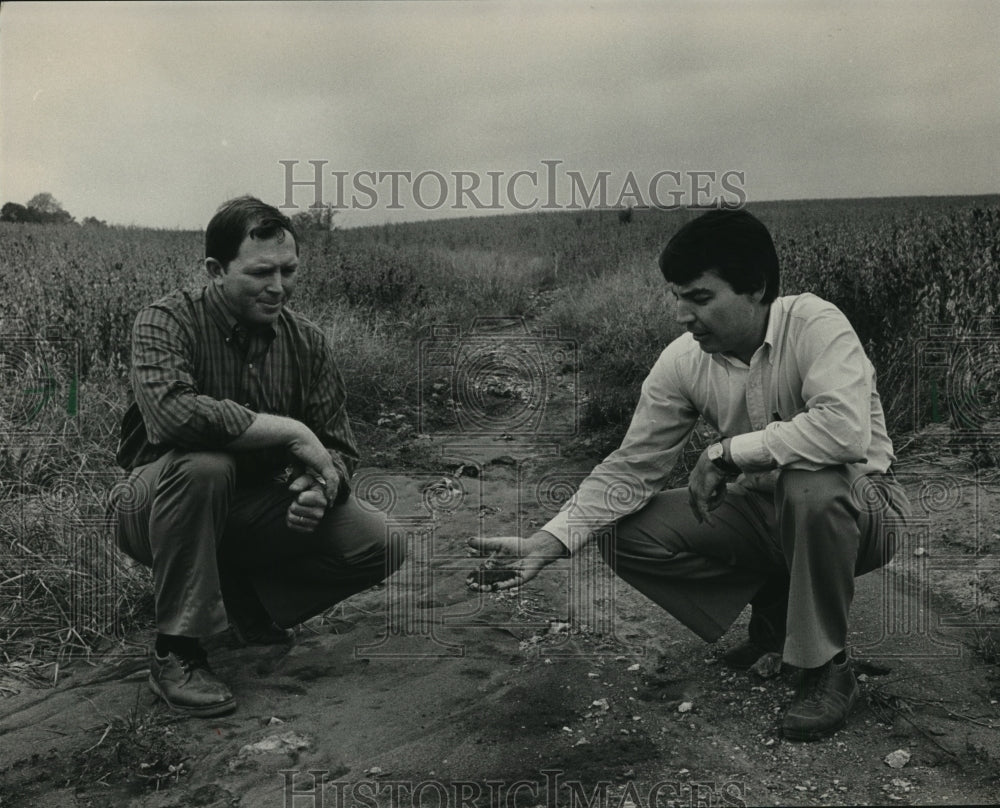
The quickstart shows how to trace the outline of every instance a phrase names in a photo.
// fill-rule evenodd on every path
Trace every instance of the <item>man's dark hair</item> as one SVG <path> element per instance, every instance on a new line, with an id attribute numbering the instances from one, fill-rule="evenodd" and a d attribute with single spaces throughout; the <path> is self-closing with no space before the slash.
<path id="1" fill-rule="evenodd" d="M 297 255 L 299 250 L 299 239 L 291 220 L 276 208 L 248 195 L 232 199 L 222 204 L 209 223 L 205 235 L 205 258 L 215 258 L 224 268 L 237 256 L 240 246 L 247 236 L 256 239 L 267 240 L 275 237 L 279 242 L 284 240 L 286 230 L 292 235 Z"/>
<path id="2" fill-rule="evenodd" d="M 766 227 L 752 215 L 744 210 L 731 210 L 719 209 L 710 211 L 684 225 L 669 241 L 659 257 L 659 267 L 668 282 L 683 285 L 690 283 L 706 271 L 711 270 L 728 283 L 737 294 L 744 294 L 764 288 L 763 303 L 770 303 L 777 297 L 779 284 L 779 268 L 777 254 L 771 237 Z"/>

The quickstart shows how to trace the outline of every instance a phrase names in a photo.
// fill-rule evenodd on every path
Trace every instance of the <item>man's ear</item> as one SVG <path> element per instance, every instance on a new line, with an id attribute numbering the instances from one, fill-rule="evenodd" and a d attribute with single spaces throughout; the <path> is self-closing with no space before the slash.
<path id="1" fill-rule="evenodd" d="M 226 270 L 217 259 L 209 257 L 205 259 L 204 264 L 206 271 L 213 280 L 220 281 L 225 274 Z"/>

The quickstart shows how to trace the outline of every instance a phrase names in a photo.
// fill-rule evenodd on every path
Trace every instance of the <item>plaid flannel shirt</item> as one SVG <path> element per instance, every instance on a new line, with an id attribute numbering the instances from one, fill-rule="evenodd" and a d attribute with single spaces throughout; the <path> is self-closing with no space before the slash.
<path id="1" fill-rule="evenodd" d="M 116 461 L 127 470 L 153 461 L 169 450 L 220 450 L 246 430 L 258 412 L 290 417 L 305 423 L 329 450 L 331 459 L 341 473 L 342 483 L 336 501 L 344 501 L 350 490 L 348 481 L 359 457 L 346 410 L 346 390 L 330 348 L 320 328 L 286 306 L 273 326 L 250 330 L 240 324 L 225 303 L 218 287 L 212 283 L 195 292 L 176 291 L 139 311 L 132 332 L 131 388 L 134 397 L 124 417 Z M 285 450 L 260 450 L 240 453 L 243 466 L 262 474 L 277 474 L 291 462 Z"/>

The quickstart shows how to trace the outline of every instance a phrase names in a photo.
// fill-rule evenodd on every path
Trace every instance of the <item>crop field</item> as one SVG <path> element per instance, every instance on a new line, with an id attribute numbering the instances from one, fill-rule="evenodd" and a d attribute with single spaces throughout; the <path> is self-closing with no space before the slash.
<path id="1" fill-rule="evenodd" d="M 113 462 L 119 420 L 128 402 L 129 330 L 139 308 L 176 287 L 203 284 L 201 233 L 68 225 L 0 224 L 0 274 L 5 292 L 0 301 L 0 618 L 0 668 L 8 677 L 53 680 L 62 656 L 87 653 L 151 619 L 147 573 L 106 557 L 112 551 L 102 513 L 107 492 L 121 474 Z M 656 258 L 666 240 L 693 212 L 636 210 L 628 223 L 615 211 L 543 213 L 385 226 L 309 234 L 302 242 L 302 266 L 293 305 L 324 328 L 342 364 L 352 417 L 367 463 L 406 467 L 427 461 L 420 449 L 427 379 L 419 378 L 421 346 L 444 326 L 465 333 L 478 318 L 518 318 L 575 343 L 578 380 L 573 389 L 581 426 L 566 448 L 595 458 L 614 447 L 627 426 L 642 380 L 662 348 L 678 333 Z M 1000 402 L 1000 196 L 760 203 L 749 208 L 771 228 L 782 265 L 782 295 L 810 290 L 838 305 L 849 316 L 878 371 L 878 385 L 897 447 L 929 427 L 967 437 L 992 428 Z M 515 385 L 491 394 L 519 395 Z M 114 565 L 114 580 L 100 572 Z"/>

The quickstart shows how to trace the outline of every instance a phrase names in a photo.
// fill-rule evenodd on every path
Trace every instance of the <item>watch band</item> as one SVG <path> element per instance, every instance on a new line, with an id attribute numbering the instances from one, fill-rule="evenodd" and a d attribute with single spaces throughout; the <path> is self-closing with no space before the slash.
<path id="1" fill-rule="evenodd" d="M 712 463 L 720 470 L 727 474 L 738 475 L 742 470 L 734 463 L 726 461 L 724 446 L 720 440 L 714 444 L 710 448 L 719 447 L 716 451 L 710 452 L 709 457 Z"/>

